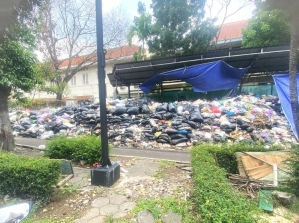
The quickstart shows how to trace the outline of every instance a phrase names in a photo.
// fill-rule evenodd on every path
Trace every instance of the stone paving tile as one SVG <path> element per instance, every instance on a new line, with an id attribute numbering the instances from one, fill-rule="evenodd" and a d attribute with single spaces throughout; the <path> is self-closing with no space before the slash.
<path id="1" fill-rule="evenodd" d="M 122 212 L 126 212 L 132 210 L 136 205 L 136 203 L 134 202 L 126 202 L 122 204 L 119 206 L 119 211 Z"/>
<path id="2" fill-rule="evenodd" d="M 104 223 L 105 221 L 105 217 L 103 216 L 99 216 L 97 217 L 92 219 L 87 222 L 89 223 Z"/>
<path id="3" fill-rule="evenodd" d="M 98 216 L 100 212 L 98 208 L 92 208 L 88 213 L 81 218 L 81 219 L 86 220 L 90 220 Z"/>
<path id="4" fill-rule="evenodd" d="M 111 204 L 109 204 L 105 206 L 100 209 L 100 214 L 106 216 L 112 215 L 116 214 L 119 210 L 119 206 L 117 205 Z"/>
<path id="5" fill-rule="evenodd" d="M 115 195 L 109 198 L 111 204 L 116 204 L 118 205 L 123 203 L 127 201 L 127 198 L 124 196 L 119 195 Z"/>
<path id="6" fill-rule="evenodd" d="M 114 219 L 117 219 L 122 218 L 127 216 L 127 213 L 125 212 L 119 212 L 114 215 L 113 216 Z"/>
<path id="7" fill-rule="evenodd" d="M 109 204 L 109 199 L 104 197 L 100 197 L 96 199 L 92 202 L 91 206 L 96 208 L 100 208 L 105 206 Z"/>

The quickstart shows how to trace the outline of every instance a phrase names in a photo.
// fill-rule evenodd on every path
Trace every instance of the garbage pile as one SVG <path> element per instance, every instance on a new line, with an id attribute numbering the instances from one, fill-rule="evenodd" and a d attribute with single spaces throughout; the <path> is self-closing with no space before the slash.
<path id="1" fill-rule="evenodd" d="M 291 130 L 289 124 L 281 110 L 279 99 L 275 96 L 241 95 L 236 97 L 220 100 L 207 101 L 199 99 L 195 101 L 187 101 L 167 103 L 157 103 L 145 98 L 143 99 L 135 99 L 115 100 L 107 102 L 107 113 L 108 135 L 110 143 L 117 147 L 159 148 L 162 149 L 184 149 L 202 142 L 213 142 L 242 141 L 248 142 L 257 141 L 270 144 L 281 144 L 289 142 L 296 142 Z M 92 104 L 85 102 L 73 107 L 68 106 L 58 109 L 50 109 L 48 108 L 37 111 L 14 111 L 10 112 L 10 119 L 15 136 L 48 139 L 56 135 L 66 135 L 70 136 L 86 134 L 100 134 L 100 115 L 99 104 Z"/>

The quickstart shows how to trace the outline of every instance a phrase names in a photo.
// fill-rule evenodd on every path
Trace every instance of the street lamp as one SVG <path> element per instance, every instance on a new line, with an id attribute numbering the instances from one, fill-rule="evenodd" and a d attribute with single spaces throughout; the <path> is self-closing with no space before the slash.
<path id="1" fill-rule="evenodd" d="M 91 170 L 91 184 L 99 186 L 106 186 L 108 187 L 113 185 L 120 177 L 120 167 L 117 163 L 111 164 L 109 157 L 108 150 L 108 138 L 107 123 L 106 100 L 106 95 L 105 72 L 105 52 L 103 48 L 103 36 L 102 13 L 102 0 L 95 0 L 96 8 L 96 22 L 97 44 L 97 53 L 98 75 L 99 88 L 100 110 L 101 132 L 102 158 L 100 167 Z"/>

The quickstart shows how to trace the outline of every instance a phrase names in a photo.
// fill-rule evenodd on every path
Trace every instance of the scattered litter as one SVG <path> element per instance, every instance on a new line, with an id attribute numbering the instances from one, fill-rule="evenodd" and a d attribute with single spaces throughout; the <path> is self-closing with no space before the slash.
<path id="1" fill-rule="evenodd" d="M 219 100 L 208 101 L 199 99 L 195 101 L 184 101 L 169 103 L 158 103 L 145 98 L 139 99 L 107 100 L 107 122 L 109 142 L 115 147 L 128 147 L 158 149 L 172 149 L 183 150 L 202 142 L 219 142 L 232 141 L 245 142 L 260 141 L 269 145 L 273 144 L 277 145 L 292 142 L 296 142 L 287 120 L 282 112 L 279 100 L 276 96 L 267 96 L 241 95 L 236 97 Z M 85 102 L 77 106 L 67 106 L 56 109 L 47 108 L 39 110 L 11 111 L 9 114 L 15 136 L 35 138 L 48 139 L 56 135 L 64 135 L 69 136 L 93 134 L 101 135 L 100 111 L 99 104 L 92 104 Z"/>

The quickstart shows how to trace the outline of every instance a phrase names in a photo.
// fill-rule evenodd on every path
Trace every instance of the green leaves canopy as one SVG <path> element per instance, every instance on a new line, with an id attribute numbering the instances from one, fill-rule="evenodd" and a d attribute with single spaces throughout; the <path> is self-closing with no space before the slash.
<path id="1" fill-rule="evenodd" d="M 208 21 L 202 22 L 204 15 L 205 0 L 152 0 L 151 8 L 153 9 L 154 24 L 153 24 L 150 37 L 148 42 L 149 52 L 155 54 L 156 57 L 162 57 L 173 56 L 177 54 L 186 54 L 202 52 L 206 50 L 209 45 L 211 40 L 216 33 L 216 29 L 213 25 L 213 21 Z"/>
<path id="2" fill-rule="evenodd" d="M 253 18 L 249 20 L 247 28 L 243 32 L 242 46 L 245 47 L 268 46 L 272 45 L 285 44 L 290 43 L 290 26 L 288 20 L 287 14 L 284 12 L 278 9 L 270 11 L 265 11 L 259 10 L 257 14 Z"/>
<path id="3" fill-rule="evenodd" d="M 12 89 L 16 91 L 20 90 L 24 91 L 28 91 L 34 87 L 35 83 L 35 56 L 22 45 L 17 41 L 6 39 L 4 43 L 0 44 L 0 88 L 6 89 L 8 95 Z"/>

